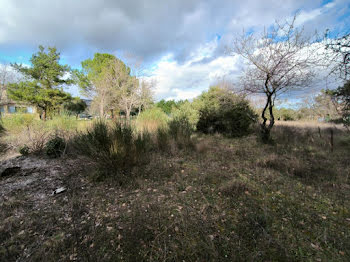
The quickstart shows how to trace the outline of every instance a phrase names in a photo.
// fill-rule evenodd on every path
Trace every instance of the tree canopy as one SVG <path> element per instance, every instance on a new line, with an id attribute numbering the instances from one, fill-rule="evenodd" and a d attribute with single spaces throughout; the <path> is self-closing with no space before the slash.
<path id="1" fill-rule="evenodd" d="M 41 111 L 41 118 L 45 120 L 48 112 L 49 113 L 56 110 L 65 102 L 71 99 L 71 95 L 63 91 L 63 86 L 72 84 L 74 83 L 73 79 L 69 77 L 71 71 L 68 65 L 63 65 L 59 64 L 60 59 L 60 55 L 54 47 L 49 47 L 47 52 L 43 46 L 39 46 L 39 50 L 37 53 L 33 54 L 30 60 L 31 64 L 31 67 L 27 67 L 20 64 L 14 64 L 12 65 L 14 69 L 24 76 L 25 80 L 18 83 L 13 83 L 9 85 L 8 90 L 9 98 L 19 101 L 25 101 L 37 106 Z"/>
<path id="2" fill-rule="evenodd" d="M 339 105 L 339 109 L 344 124 L 348 129 L 350 126 L 350 80 L 348 80 L 344 85 L 334 90 L 327 90 L 327 93 L 332 96 L 333 102 L 337 105 Z"/>
<path id="3" fill-rule="evenodd" d="M 78 115 L 85 111 L 87 107 L 87 105 L 84 100 L 83 100 L 78 97 L 74 97 L 71 101 L 68 101 L 68 102 L 64 104 L 64 107 L 68 112 L 76 115 L 77 118 L 78 116 Z"/>
<path id="4" fill-rule="evenodd" d="M 250 106 L 248 101 L 241 96 L 236 95 L 229 89 L 218 86 L 211 86 L 207 92 L 203 92 L 194 102 L 194 106 L 199 112 L 199 120 L 197 124 L 197 130 L 207 133 L 214 133 L 216 132 L 224 134 L 228 136 L 235 137 L 246 135 L 250 132 L 251 125 L 256 121 L 256 115 Z"/>
<path id="5" fill-rule="evenodd" d="M 93 104 L 98 105 L 99 109 L 99 115 L 104 118 L 109 110 L 113 116 L 115 110 L 122 110 L 128 119 L 132 110 L 145 108 L 148 104 L 152 102 L 152 94 L 151 90 L 152 84 L 145 81 L 142 81 L 135 76 L 131 75 L 131 69 L 124 62 L 113 55 L 96 53 L 92 59 L 87 59 L 82 62 L 82 71 L 75 71 L 75 75 L 78 79 L 79 85 L 85 95 L 93 96 Z"/>

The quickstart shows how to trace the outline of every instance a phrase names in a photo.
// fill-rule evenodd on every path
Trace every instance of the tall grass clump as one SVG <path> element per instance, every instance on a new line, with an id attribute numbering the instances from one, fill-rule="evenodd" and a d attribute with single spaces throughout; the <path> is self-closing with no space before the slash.
<path id="1" fill-rule="evenodd" d="M 177 148 L 181 149 L 186 148 L 191 148 L 193 145 L 191 138 L 194 130 L 193 127 L 187 118 L 188 117 L 182 117 L 180 118 L 174 118 L 169 121 L 167 127 L 158 129 L 156 134 L 158 149 L 165 152 L 173 150 Z"/>
<path id="2" fill-rule="evenodd" d="M 141 132 L 146 131 L 151 132 L 151 133 L 155 132 L 159 129 L 165 128 L 167 125 L 168 117 L 160 108 L 156 107 L 152 108 L 144 111 L 140 113 L 136 120 L 136 129 Z"/>
<path id="3" fill-rule="evenodd" d="M 78 124 L 78 122 L 75 117 L 68 114 L 62 114 L 60 115 L 55 116 L 51 119 L 46 121 L 46 124 L 47 128 L 54 130 L 74 131 L 77 130 Z"/>
<path id="4" fill-rule="evenodd" d="M 175 141 L 180 148 L 186 147 L 192 145 L 191 136 L 194 130 L 194 126 L 190 123 L 189 119 L 185 116 L 181 117 L 177 117 L 171 120 L 168 125 L 169 127 L 169 134 Z"/>
<path id="5" fill-rule="evenodd" d="M 131 126 L 117 122 L 110 126 L 109 127 L 105 121 L 97 121 L 85 132 L 78 133 L 73 143 L 78 153 L 88 157 L 97 164 L 98 170 L 96 177 L 98 180 L 110 177 L 115 179 L 121 184 L 127 182 L 131 175 L 131 169 L 135 166 L 147 163 L 148 161 L 151 144 L 151 140 L 147 131 L 140 134 L 135 133 Z"/>

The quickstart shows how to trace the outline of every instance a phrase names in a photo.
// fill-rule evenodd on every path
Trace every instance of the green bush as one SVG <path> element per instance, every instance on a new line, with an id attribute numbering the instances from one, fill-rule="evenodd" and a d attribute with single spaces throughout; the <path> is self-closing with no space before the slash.
<path id="1" fill-rule="evenodd" d="M 186 118 L 186 122 L 191 125 L 190 126 L 190 127 L 193 131 L 197 129 L 196 128 L 199 118 L 199 112 L 190 102 L 186 101 L 179 106 L 179 108 L 174 108 L 172 111 L 172 118 L 177 121 L 181 121 Z"/>
<path id="2" fill-rule="evenodd" d="M 36 121 L 36 115 L 34 114 L 29 114 L 17 113 L 15 114 L 9 114 L 2 118 L 3 126 L 10 132 L 17 132 L 23 130 L 25 127 L 30 126 Z"/>
<path id="3" fill-rule="evenodd" d="M 60 136 L 55 136 L 55 137 L 51 139 L 45 144 L 45 148 L 44 148 L 46 155 L 50 156 L 48 157 L 56 158 L 61 156 L 64 151 L 66 144 L 63 138 L 59 137 Z"/>
<path id="4" fill-rule="evenodd" d="M 150 135 L 146 132 L 136 134 L 130 125 L 124 124 L 117 122 L 110 127 L 104 121 L 99 121 L 94 123 L 92 127 L 85 132 L 78 134 L 74 140 L 74 146 L 78 153 L 89 157 L 96 163 L 98 168 L 97 179 L 103 179 L 108 177 L 112 177 L 122 184 L 126 182 L 130 177 L 132 168 L 137 165 L 146 164 L 149 160 L 149 154 L 151 142 Z"/>
<path id="5" fill-rule="evenodd" d="M 251 126 L 257 121 L 257 116 L 250 106 L 247 100 L 234 94 L 228 90 L 218 87 L 211 87 L 208 92 L 204 92 L 195 103 L 199 109 L 199 120 L 197 124 L 197 130 L 198 130 L 204 133 L 213 133 L 217 132 L 232 137 L 238 137 L 246 135 L 251 132 Z"/>
<path id="6" fill-rule="evenodd" d="M 25 156 L 29 155 L 30 151 L 30 148 L 26 145 L 22 145 L 24 146 L 20 147 L 19 152 L 21 155 Z"/>

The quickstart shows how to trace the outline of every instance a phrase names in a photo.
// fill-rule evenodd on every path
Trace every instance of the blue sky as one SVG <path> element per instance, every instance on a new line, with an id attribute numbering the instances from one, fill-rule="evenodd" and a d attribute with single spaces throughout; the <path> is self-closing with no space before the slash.
<path id="1" fill-rule="evenodd" d="M 297 26 L 304 26 L 306 32 L 312 33 L 316 30 L 322 33 L 329 28 L 333 34 L 350 32 L 350 2 L 343 0 L 324 1 L 318 0 L 284 0 L 282 5 L 280 0 L 248 0 L 244 1 L 226 0 L 219 1 L 181 0 L 160 1 L 156 0 L 143 1 L 139 0 L 120 1 L 108 0 L 103 1 L 95 0 L 74 1 L 66 0 L 0 0 L 0 63 L 21 63 L 28 64 L 32 53 L 37 51 L 38 45 L 56 46 L 61 53 L 61 62 L 66 63 L 75 68 L 79 68 L 82 60 L 92 57 L 95 52 L 106 52 L 115 54 L 125 60 L 131 55 L 143 61 L 143 72 L 149 77 L 156 80 L 155 93 L 156 99 L 190 99 L 198 95 L 220 79 L 235 79 L 240 75 L 243 63 L 239 57 L 229 55 L 226 48 L 231 46 L 232 39 L 243 30 L 257 32 L 272 25 L 276 20 L 281 21 L 291 18 L 298 11 Z M 312 90 L 316 92 L 323 86 L 317 82 Z M 298 95 L 290 95 L 289 100 L 298 101 Z M 79 89 L 71 86 L 70 91 L 76 95 Z"/>

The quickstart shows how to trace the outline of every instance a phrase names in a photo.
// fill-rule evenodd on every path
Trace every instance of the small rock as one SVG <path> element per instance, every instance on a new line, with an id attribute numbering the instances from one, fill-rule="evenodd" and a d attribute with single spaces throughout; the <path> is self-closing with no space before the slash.
<path id="1" fill-rule="evenodd" d="M 62 187 L 57 188 L 55 191 L 54 189 L 53 195 L 59 194 L 65 192 L 66 190 L 66 188 Z"/>
<path id="2" fill-rule="evenodd" d="M 187 191 L 193 190 L 192 189 L 193 187 L 192 186 L 188 186 L 184 189 Z"/>

